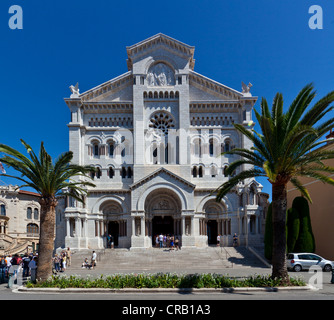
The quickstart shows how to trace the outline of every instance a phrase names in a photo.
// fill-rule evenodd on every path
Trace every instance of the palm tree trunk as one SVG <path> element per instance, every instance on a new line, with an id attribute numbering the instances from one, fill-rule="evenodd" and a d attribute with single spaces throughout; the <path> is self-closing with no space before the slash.
<path id="1" fill-rule="evenodd" d="M 55 208 L 57 204 L 57 200 L 50 198 L 52 199 L 42 199 L 41 202 L 40 230 L 40 234 L 38 258 L 37 279 L 40 281 L 44 281 L 52 276 L 52 257 L 54 248 L 55 230 Z"/>
<path id="2" fill-rule="evenodd" d="M 289 278 L 286 263 L 286 222 L 287 200 L 287 187 L 286 183 L 277 183 L 272 185 L 272 214 L 273 236 L 273 243 L 272 264 L 273 268 L 272 273 L 272 278 L 280 278 L 285 283 L 289 282 Z"/>

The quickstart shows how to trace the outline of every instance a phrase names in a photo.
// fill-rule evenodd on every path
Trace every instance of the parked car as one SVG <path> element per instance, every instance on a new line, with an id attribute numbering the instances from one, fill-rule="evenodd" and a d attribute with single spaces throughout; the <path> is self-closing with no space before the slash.
<path id="1" fill-rule="evenodd" d="M 289 253 L 287 257 L 287 266 L 288 270 L 292 270 L 298 272 L 309 269 L 312 266 L 320 266 L 324 272 L 330 272 L 334 267 L 334 262 L 325 259 L 318 255 L 311 253 Z"/>

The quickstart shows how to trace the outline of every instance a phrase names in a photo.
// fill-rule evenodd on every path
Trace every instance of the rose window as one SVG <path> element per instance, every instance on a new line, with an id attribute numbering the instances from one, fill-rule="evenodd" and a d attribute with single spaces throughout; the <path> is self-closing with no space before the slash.
<path id="1" fill-rule="evenodd" d="M 169 134 L 168 133 L 168 130 L 174 128 L 173 120 L 170 115 L 169 115 L 165 113 L 161 112 L 153 115 L 150 121 L 149 127 L 155 129 L 159 130 L 159 133 L 165 135 Z"/>

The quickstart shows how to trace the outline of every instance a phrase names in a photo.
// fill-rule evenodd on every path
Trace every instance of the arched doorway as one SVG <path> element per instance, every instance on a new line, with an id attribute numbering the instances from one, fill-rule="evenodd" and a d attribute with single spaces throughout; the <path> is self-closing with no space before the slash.
<path id="1" fill-rule="evenodd" d="M 218 229 L 218 225 L 217 220 L 208 220 L 207 225 L 207 231 L 208 241 L 208 245 L 212 245 L 217 244 Z"/>
<path id="2" fill-rule="evenodd" d="M 163 188 L 159 188 L 159 189 L 152 191 L 147 197 L 145 201 L 145 209 L 146 231 L 146 235 L 150 237 L 152 242 L 152 246 L 155 246 L 156 237 L 160 234 L 166 235 L 172 235 L 176 236 L 181 237 L 181 202 L 177 195 L 172 191 L 168 189 Z"/>
<path id="3" fill-rule="evenodd" d="M 161 216 L 154 216 L 152 220 L 152 234 L 155 235 L 163 234 L 164 235 L 174 235 L 174 220 L 172 216 L 165 216 L 167 217 Z M 152 239 L 152 244 L 154 245 L 155 238 Z"/>
<path id="4" fill-rule="evenodd" d="M 111 242 L 113 242 L 115 247 L 117 247 L 119 244 L 119 222 L 117 221 L 110 221 L 108 224 L 108 234 L 111 235 Z"/>
<path id="5" fill-rule="evenodd" d="M 104 228 L 103 234 L 105 243 L 105 247 L 110 247 L 110 242 L 109 244 L 107 240 L 107 236 L 110 235 L 111 237 L 111 242 L 113 242 L 115 247 L 119 247 L 120 237 L 126 236 L 123 231 L 125 230 L 123 226 L 125 221 L 123 216 L 124 216 L 123 210 L 121 204 L 114 200 L 109 200 L 100 205 L 100 210 L 103 212 Z"/>
<path id="6" fill-rule="evenodd" d="M 204 204 L 203 210 L 205 213 L 206 230 L 208 245 L 217 245 L 217 239 L 218 235 L 221 236 L 226 235 L 226 228 L 223 226 L 226 226 L 226 208 L 222 203 L 218 203 L 214 200 L 209 200 Z"/>

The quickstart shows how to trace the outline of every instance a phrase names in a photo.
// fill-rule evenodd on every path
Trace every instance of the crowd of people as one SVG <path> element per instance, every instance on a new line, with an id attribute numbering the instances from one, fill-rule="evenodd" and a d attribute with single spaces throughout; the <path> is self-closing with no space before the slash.
<path id="1" fill-rule="evenodd" d="M 72 254 L 70 249 L 69 246 L 66 250 L 62 250 L 61 253 L 58 254 L 56 253 L 53 258 L 53 267 L 54 273 L 63 272 L 67 270 L 65 269 L 71 265 L 71 256 Z"/>
<path id="2" fill-rule="evenodd" d="M 180 248 L 180 242 L 178 237 L 171 234 L 164 234 L 160 233 L 154 237 L 155 239 L 155 246 L 161 248 L 168 248 L 171 250 L 179 250 Z"/>
<path id="3" fill-rule="evenodd" d="M 0 282 L 2 283 L 12 274 L 13 276 L 17 275 L 20 266 L 23 270 L 23 277 L 30 277 L 34 278 L 36 274 L 38 255 L 37 253 L 25 253 L 23 256 L 16 254 L 12 256 L 2 256 L 0 259 Z"/>

